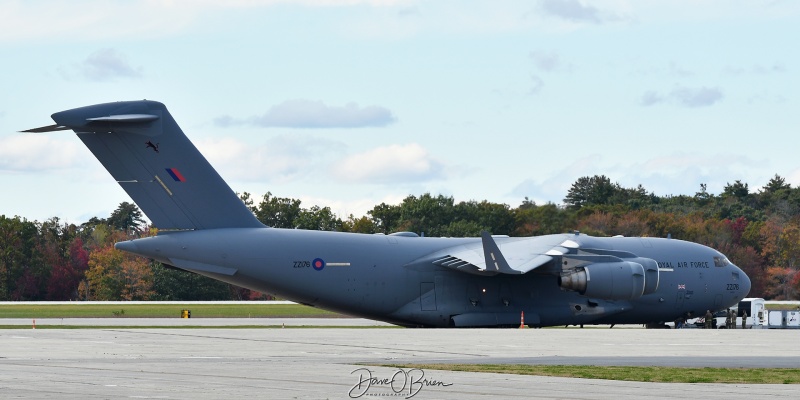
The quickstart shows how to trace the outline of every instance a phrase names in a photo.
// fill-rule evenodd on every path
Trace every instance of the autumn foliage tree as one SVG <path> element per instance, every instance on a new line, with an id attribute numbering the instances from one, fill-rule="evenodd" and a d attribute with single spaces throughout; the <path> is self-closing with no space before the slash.
<path id="1" fill-rule="evenodd" d="M 113 247 L 114 243 L 124 239 L 124 232 L 116 231 L 107 237 L 104 245 L 91 252 L 88 261 L 88 269 L 85 274 L 88 296 L 89 300 L 149 300 L 153 295 L 153 272 L 147 259 L 117 250 Z"/>
<path id="2" fill-rule="evenodd" d="M 328 207 L 304 207 L 300 200 L 275 196 L 268 192 L 257 203 L 248 192 L 239 196 L 259 220 L 270 227 L 340 231 L 371 234 L 409 231 L 428 236 L 466 237 L 479 235 L 481 231 L 518 236 L 529 236 L 579 231 L 600 236 L 614 235 L 668 237 L 696 242 L 718 249 L 751 277 L 751 297 L 799 299 L 800 293 L 800 188 L 794 188 L 777 174 L 759 190 L 739 179 L 727 184 L 719 195 L 711 194 L 704 183 L 694 195 L 657 195 L 640 186 L 626 188 L 603 175 L 579 178 L 570 188 L 562 205 L 552 203 L 540 204 L 526 198 L 517 207 L 477 200 L 457 201 L 452 197 L 427 193 L 408 196 L 396 205 L 381 203 L 360 217 L 351 215 L 342 220 Z M 157 262 L 114 250 L 113 245 L 118 241 L 155 234 L 144 222 L 142 214 L 133 203 L 120 204 L 108 218 L 94 217 L 79 225 L 64 223 L 55 218 L 40 222 L 0 215 L 0 300 L 84 300 L 88 299 L 129 300 L 138 299 L 183 300 L 242 299 L 265 296 L 198 275 L 163 266 Z"/>

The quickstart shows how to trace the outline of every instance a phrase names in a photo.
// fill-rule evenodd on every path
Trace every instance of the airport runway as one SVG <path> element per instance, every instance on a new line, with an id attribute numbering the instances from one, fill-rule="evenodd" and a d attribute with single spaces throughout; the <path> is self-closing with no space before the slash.
<path id="1" fill-rule="evenodd" d="M 284 399 L 336 399 L 381 397 L 427 399 L 562 398 L 577 399 L 705 398 L 716 399 L 796 398 L 799 385 L 679 384 L 648 383 L 437 371 L 402 371 L 394 368 L 365 365 L 435 362 L 468 363 L 492 363 L 497 362 L 543 364 L 800 367 L 799 331 L 758 330 L 732 331 L 615 329 L 532 329 L 518 330 L 306 328 L 302 329 L 200 329 L 74 329 L 0 330 L 0 397 L 12 399 L 69 398 L 81 399 L 136 398 L 181 399 L 255 398 Z M 393 380 L 396 393 L 385 382 Z"/>

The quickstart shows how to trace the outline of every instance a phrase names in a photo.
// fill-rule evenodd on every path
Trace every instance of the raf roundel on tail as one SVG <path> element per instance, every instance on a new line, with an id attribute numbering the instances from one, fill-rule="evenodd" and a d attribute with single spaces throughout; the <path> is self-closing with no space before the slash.
<path id="1" fill-rule="evenodd" d="M 116 248 L 156 260 L 170 266 L 320 308 L 406 326 L 429 327 L 519 327 L 522 312 L 529 327 L 581 324 L 656 324 L 733 306 L 749 293 L 750 281 L 746 274 L 716 250 L 702 245 L 670 238 L 596 237 L 575 233 L 513 238 L 494 236 L 487 232 L 476 238 L 433 238 L 404 233 L 380 235 L 270 228 L 261 224 L 186 136 L 163 104 L 152 101 L 128 101 L 94 105 L 53 113 L 55 124 L 29 130 L 25 132 L 73 131 L 159 230 L 159 235 L 116 243 Z M 660 268 L 671 263 L 701 263 L 708 266 L 701 275 L 690 268 Z"/>

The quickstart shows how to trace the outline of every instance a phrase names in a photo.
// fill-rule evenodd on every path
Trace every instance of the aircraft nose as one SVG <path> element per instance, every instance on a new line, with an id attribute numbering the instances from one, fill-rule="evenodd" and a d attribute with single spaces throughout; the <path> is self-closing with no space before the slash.
<path id="1" fill-rule="evenodd" d="M 743 272 L 739 267 L 735 267 L 738 271 L 739 276 L 740 278 L 740 282 L 739 293 L 741 293 L 741 298 L 745 298 L 749 294 L 751 287 L 751 281 L 747 274 Z"/>

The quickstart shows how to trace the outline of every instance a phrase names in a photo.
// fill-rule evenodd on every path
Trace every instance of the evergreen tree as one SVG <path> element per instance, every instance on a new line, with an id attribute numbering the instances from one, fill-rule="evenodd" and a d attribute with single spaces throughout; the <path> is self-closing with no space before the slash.
<path id="1" fill-rule="evenodd" d="M 592 177 L 580 177 L 570 188 L 564 200 L 567 205 L 574 208 L 580 208 L 584 206 L 610 204 L 613 198 L 617 193 L 621 189 L 618 184 L 612 184 L 609 178 L 604 175 L 596 175 Z"/>
<path id="2" fill-rule="evenodd" d="M 126 202 L 122 202 L 107 220 L 107 224 L 113 228 L 124 232 L 139 231 L 137 230 L 146 223 L 141 212 L 135 204 Z"/>

